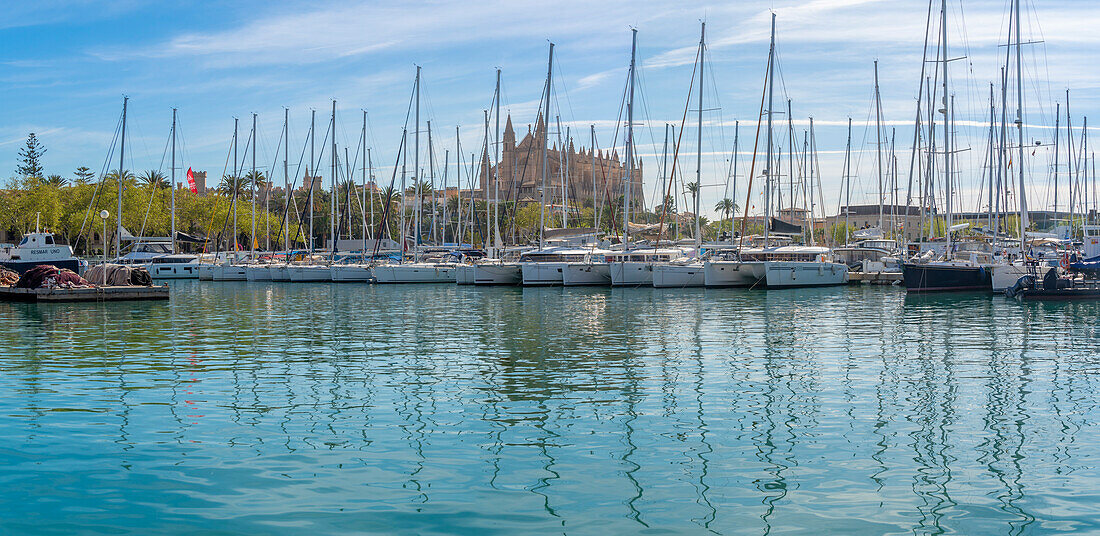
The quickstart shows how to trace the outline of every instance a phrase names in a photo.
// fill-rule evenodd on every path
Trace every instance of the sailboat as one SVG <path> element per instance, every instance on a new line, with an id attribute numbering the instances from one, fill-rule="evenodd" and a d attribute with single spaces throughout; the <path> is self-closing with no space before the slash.
<path id="1" fill-rule="evenodd" d="M 316 175 L 317 161 L 315 157 L 315 122 L 316 111 L 311 111 L 310 135 L 310 165 L 306 171 L 310 176 L 307 206 L 310 212 L 309 216 L 308 253 L 303 262 L 290 264 L 285 267 L 286 277 L 292 282 L 322 282 L 331 281 L 331 271 L 329 265 L 315 256 L 314 241 L 314 192 L 319 189 L 315 183 L 317 179 Z M 335 131 L 335 110 L 336 104 L 333 100 L 332 109 L 332 127 Z M 335 147 L 335 137 L 333 133 L 333 147 Z M 333 149 L 333 159 L 335 159 L 335 149 Z M 333 171 L 335 174 L 335 163 L 333 163 Z M 335 200 L 335 189 L 332 196 Z"/>
<path id="2" fill-rule="evenodd" d="M 700 222 L 701 177 L 702 157 L 702 136 L 703 124 L 702 120 L 703 104 L 705 45 L 705 21 L 701 25 L 700 40 L 698 50 L 699 76 L 698 117 L 697 160 L 696 180 L 697 190 L 694 196 L 693 218 L 694 222 L 694 249 L 690 256 L 667 262 L 653 263 L 652 268 L 652 285 L 657 288 L 705 287 L 705 265 L 701 258 L 702 246 L 702 238 Z"/>
<path id="3" fill-rule="evenodd" d="M 953 125 L 952 120 L 953 97 L 949 100 L 949 64 L 947 32 L 947 1 L 941 0 L 941 41 L 936 62 L 942 65 L 942 97 L 943 108 L 939 111 L 943 114 L 944 172 L 946 198 L 945 215 L 946 242 L 942 257 L 935 259 L 925 256 L 903 263 L 902 268 L 904 283 L 908 292 L 990 290 L 992 283 L 991 276 L 992 268 L 988 261 L 983 263 L 977 254 L 971 254 L 968 259 L 956 254 L 953 234 L 966 228 L 967 224 L 954 225 L 952 208 L 953 196 L 952 163 L 953 158 L 951 129 Z M 1024 204 L 1023 179 L 1023 164 L 1021 160 L 1021 183 L 1020 200 Z"/>

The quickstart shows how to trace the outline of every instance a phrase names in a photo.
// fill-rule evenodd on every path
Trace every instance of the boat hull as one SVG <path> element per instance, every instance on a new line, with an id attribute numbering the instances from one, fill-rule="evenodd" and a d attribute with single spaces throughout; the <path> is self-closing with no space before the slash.
<path id="1" fill-rule="evenodd" d="M 373 268 L 374 279 L 376 283 L 385 284 L 408 283 L 456 283 L 456 265 L 436 264 L 400 264 L 398 265 L 387 265 L 377 266 Z"/>
<path id="2" fill-rule="evenodd" d="M 456 267 L 456 284 L 461 285 L 471 285 L 475 284 L 476 276 L 476 268 L 472 265 L 464 264 Z"/>
<path id="3" fill-rule="evenodd" d="M 197 271 L 199 280 L 208 281 L 212 281 L 214 272 L 216 265 L 210 264 L 200 264 Z"/>
<path id="4" fill-rule="evenodd" d="M 563 275 L 564 267 L 569 263 L 561 262 L 527 262 L 521 263 L 522 279 L 523 286 L 554 286 L 563 284 Z"/>
<path id="5" fill-rule="evenodd" d="M 286 268 L 291 282 L 324 282 L 331 281 L 331 274 L 329 266 L 315 265 L 292 265 Z"/>
<path id="6" fill-rule="evenodd" d="M 345 264 L 341 265 L 334 265 L 330 267 L 330 277 L 333 282 L 369 282 L 373 280 L 373 271 L 371 266 L 360 264 Z"/>
<path id="7" fill-rule="evenodd" d="M 989 268 L 984 266 L 967 266 L 905 263 L 902 267 L 904 283 L 908 292 L 938 292 L 961 291 L 989 291 L 992 287 L 991 274 Z"/>
<path id="8" fill-rule="evenodd" d="M 246 267 L 243 265 L 215 265 L 213 271 L 213 275 L 212 279 L 215 281 L 243 281 L 247 280 L 246 271 Z"/>
<path id="9" fill-rule="evenodd" d="M 562 281 L 564 286 L 607 286 L 611 284 L 610 267 L 605 263 L 570 263 L 565 265 L 562 274 Z"/>
<path id="10" fill-rule="evenodd" d="M 637 261 L 626 261 L 622 262 L 614 262 L 608 263 L 612 286 L 621 287 L 635 287 L 652 286 L 653 282 L 653 262 Z"/>
<path id="11" fill-rule="evenodd" d="M 1031 274 L 1037 268 L 1028 266 L 1021 264 L 1005 264 L 1001 265 L 996 265 L 991 267 L 991 291 L 999 293 L 1010 287 L 1014 286 L 1021 277 Z"/>
<path id="12" fill-rule="evenodd" d="M 269 271 L 272 281 L 279 282 L 287 282 L 291 281 L 289 273 L 289 266 L 284 264 L 274 265 L 269 267 Z"/>
<path id="13" fill-rule="evenodd" d="M 522 268 L 520 264 L 516 263 L 496 263 L 492 264 L 480 264 L 474 265 L 474 285 L 518 285 L 522 284 Z"/>
<path id="14" fill-rule="evenodd" d="M 689 264 L 654 264 L 652 268 L 652 285 L 656 288 L 676 288 L 699 287 L 705 286 L 705 266 L 701 263 L 693 263 Z"/>
<path id="15" fill-rule="evenodd" d="M 765 261 L 764 266 L 766 287 L 770 289 L 809 287 L 834 286 L 846 285 L 848 281 L 848 266 L 842 263 L 826 262 L 780 261 Z"/>
<path id="16" fill-rule="evenodd" d="M 704 273 L 705 287 L 752 287 L 762 282 L 765 277 L 764 261 L 750 261 L 746 262 L 736 261 L 712 261 L 704 263 Z"/>
<path id="17" fill-rule="evenodd" d="M 254 265 L 250 266 L 247 266 L 245 271 L 247 281 L 271 281 L 271 267 L 268 265 Z"/>
<path id="18" fill-rule="evenodd" d="M 150 265 L 149 270 L 150 274 L 153 279 L 198 279 L 201 265 L 196 263 L 180 263 L 178 264 L 154 264 Z"/>

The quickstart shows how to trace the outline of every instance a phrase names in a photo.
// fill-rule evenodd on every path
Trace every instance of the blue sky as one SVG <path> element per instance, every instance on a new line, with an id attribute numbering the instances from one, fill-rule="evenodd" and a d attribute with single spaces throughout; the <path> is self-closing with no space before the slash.
<path id="1" fill-rule="evenodd" d="M 790 97 L 799 138 L 811 115 L 815 120 L 827 212 L 836 212 L 847 117 L 854 118 L 854 200 L 872 202 L 875 196 L 873 128 L 867 129 L 872 101 L 872 62 L 878 58 L 886 128 L 897 128 L 897 155 L 906 176 L 927 6 L 923 0 L 815 0 L 719 2 L 515 2 L 149 2 L 138 0 L 107 2 L 49 0 L 4 6 L 0 24 L 0 178 L 15 174 L 17 152 L 28 131 L 36 131 L 47 147 L 45 170 L 69 176 L 80 164 L 99 171 L 108 152 L 124 94 L 131 98 L 127 168 L 160 168 L 173 106 L 179 109 L 184 148 L 182 166 L 222 173 L 235 116 L 246 126 L 253 112 L 260 114 L 260 163 L 269 168 L 280 137 L 283 106 L 290 108 L 292 171 L 313 109 L 317 109 L 319 130 L 326 126 L 332 98 L 338 101 L 338 142 L 355 152 L 363 109 L 370 117 L 369 141 L 379 176 L 388 176 L 403 125 L 416 64 L 423 67 L 423 118 L 432 120 L 437 156 L 455 145 L 454 127 L 459 124 L 467 153 L 480 141 L 482 111 L 491 101 L 496 67 L 503 69 L 504 102 L 521 136 L 535 115 L 545 74 L 547 42 L 555 42 L 555 111 L 581 144 L 588 146 L 588 124 L 596 124 L 600 147 L 611 145 L 629 60 L 631 26 L 639 30 L 638 150 L 645 158 L 647 199 L 653 199 L 664 123 L 680 124 L 701 20 L 708 22 L 708 73 L 705 88 L 703 206 L 708 208 L 724 195 L 734 120 L 742 121 L 741 140 L 752 140 L 766 61 L 769 11 L 777 13 L 780 64 L 777 102 Z M 1100 43 L 1100 4 L 1086 0 L 1051 2 L 1024 0 L 1024 40 L 1044 41 L 1025 51 L 1025 116 L 1029 140 L 1050 141 L 1054 104 L 1070 88 L 1075 127 L 1097 111 L 1100 76 L 1091 61 Z M 948 27 L 953 57 L 967 56 L 952 65 L 960 147 L 960 204 L 977 209 L 989 82 L 998 76 L 1010 0 L 951 2 Z M 1049 148 L 1027 159 L 1031 205 L 1049 205 Z M 741 145 L 738 203 L 742 203 L 751 145 Z M 689 180 L 695 171 L 694 158 L 680 162 Z M 692 117 L 684 139 L 695 137 Z M 694 140 L 681 150 L 694 157 Z"/>

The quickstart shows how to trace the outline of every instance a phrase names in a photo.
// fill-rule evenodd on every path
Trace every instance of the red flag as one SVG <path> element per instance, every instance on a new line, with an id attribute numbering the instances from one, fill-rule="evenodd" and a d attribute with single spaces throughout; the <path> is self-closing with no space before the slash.
<path id="1" fill-rule="evenodd" d="M 192 168 L 189 167 L 187 174 L 188 185 L 192 193 L 197 194 L 197 189 L 193 173 Z"/>

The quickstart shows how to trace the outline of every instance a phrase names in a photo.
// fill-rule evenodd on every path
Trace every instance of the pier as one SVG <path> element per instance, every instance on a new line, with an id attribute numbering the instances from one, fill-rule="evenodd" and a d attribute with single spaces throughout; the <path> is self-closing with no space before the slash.
<path id="1" fill-rule="evenodd" d="M 166 284 L 158 286 L 123 286 L 72 288 L 39 288 L 31 289 L 8 287 L 0 287 L 0 300 L 7 301 L 34 302 L 88 302 L 138 300 L 167 300 L 169 296 L 169 288 Z"/>

